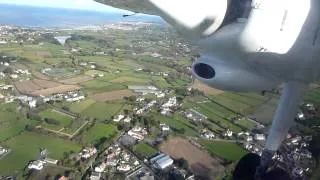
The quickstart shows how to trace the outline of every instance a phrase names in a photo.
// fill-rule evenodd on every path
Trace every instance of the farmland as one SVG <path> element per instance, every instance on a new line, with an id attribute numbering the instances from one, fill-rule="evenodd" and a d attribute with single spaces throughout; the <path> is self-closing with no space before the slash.
<path id="1" fill-rule="evenodd" d="M 117 90 L 119 91 L 114 91 L 99 93 L 91 95 L 90 98 L 98 102 L 112 101 L 116 100 L 120 100 L 124 98 L 125 97 L 133 96 L 135 94 L 133 93 L 129 90 Z"/>
<path id="2" fill-rule="evenodd" d="M 208 152 L 219 157 L 229 161 L 237 161 L 247 153 L 245 150 L 236 144 L 228 142 L 218 141 L 200 141 L 200 144 L 206 148 Z"/>
<path id="3" fill-rule="evenodd" d="M 52 128 L 56 130 L 59 130 L 59 128 L 64 127 L 66 127 L 70 125 L 73 119 L 73 117 L 71 117 L 68 115 L 62 113 L 55 110 L 49 109 L 46 110 L 39 113 L 39 115 L 44 119 L 53 119 L 59 122 L 60 123 L 55 125 L 51 124 L 45 123 L 45 126 L 49 128 L 50 129 Z"/>
<path id="4" fill-rule="evenodd" d="M 102 138 L 110 139 L 115 136 L 118 132 L 116 127 L 114 125 L 110 124 L 96 123 L 93 127 L 88 130 L 90 131 L 85 132 L 82 136 L 83 141 L 89 143 L 93 143 L 93 144 L 98 141 Z"/>
<path id="5" fill-rule="evenodd" d="M 16 170 L 20 170 L 24 168 L 29 161 L 37 158 L 40 148 L 46 148 L 50 153 L 50 157 L 57 159 L 63 158 L 63 153 L 72 151 L 75 152 L 79 151 L 81 147 L 78 145 L 70 141 L 64 140 L 55 137 L 45 136 L 37 133 L 26 132 L 8 141 L 3 144 L 11 148 L 13 153 L 11 153 L 3 159 L 1 159 L 0 168 L 0 174 L 9 174 Z"/>
<path id="6" fill-rule="evenodd" d="M 157 152 L 158 151 L 149 145 L 145 143 L 138 143 L 140 144 L 135 144 L 137 145 L 133 146 L 133 151 L 138 154 L 142 156 L 143 157 L 149 157 L 157 153 Z"/>
<path id="7" fill-rule="evenodd" d="M 84 116 L 96 118 L 100 120 L 110 119 L 112 115 L 113 116 L 115 115 L 119 112 L 123 105 L 122 103 L 106 103 L 98 102 L 91 105 L 80 113 Z"/>
<path id="8" fill-rule="evenodd" d="M 163 152 L 167 153 L 171 156 L 175 158 L 180 158 L 182 157 L 187 160 L 189 164 L 189 168 L 190 168 L 192 172 L 201 177 L 213 177 L 221 175 L 224 169 L 224 167 L 219 163 L 221 163 L 219 159 L 214 157 L 215 156 L 212 157 L 207 153 L 199 149 L 186 140 L 181 138 L 172 138 L 167 142 L 163 144 L 160 148 Z"/>

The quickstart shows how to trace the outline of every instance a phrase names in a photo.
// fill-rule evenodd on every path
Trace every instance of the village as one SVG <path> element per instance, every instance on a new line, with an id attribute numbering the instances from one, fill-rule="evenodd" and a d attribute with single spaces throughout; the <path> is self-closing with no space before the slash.
<path id="1" fill-rule="evenodd" d="M 47 176 L 53 179 L 139 179 L 143 180 L 164 179 L 171 177 L 181 177 L 188 180 L 200 178 L 225 178 L 229 177 L 226 167 L 240 159 L 243 155 L 249 152 L 261 155 L 267 137 L 271 119 L 267 122 L 261 121 L 255 113 L 258 106 L 273 106 L 279 95 L 267 97 L 257 94 L 244 94 L 227 93 L 200 85 L 190 75 L 190 65 L 193 58 L 189 46 L 178 38 L 172 40 L 171 30 L 166 28 L 159 30 L 153 29 L 158 35 L 144 34 L 139 31 L 148 32 L 153 26 L 149 24 L 138 24 L 124 23 L 103 26 L 97 30 L 71 30 L 65 31 L 48 29 L 36 30 L 4 25 L 0 27 L 0 47 L 4 49 L 0 53 L 0 117 L 6 117 L 0 120 L 4 134 L 0 133 L 0 177 L 18 177 L 26 179 L 35 179 Z M 290 170 L 293 175 L 300 178 L 309 177 L 312 173 L 314 158 L 308 147 L 313 137 L 297 131 L 289 134 L 279 153 L 274 156 L 275 163 Z M 319 103 L 302 103 L 296 118 L 297 123 L 304 123 L 309 119 L 318 117 Z M 116 41 L 112 38 L 99 40 L 99 33 L 105 33 L 115 37 L 132 39 L 132 43 Z M 208 174 L 204 174 L 198 169 L 191 167 L 197 163 L 208 169 Z M 18 144 L 20 144 L 31 143 L 26 156 Z M 17 164 L 14 170 L 4 165 L 13 162 Z M 185 153 L 180 150 L 179 145 L 190 150 Z M 229 152 L 220 151 L 219 147 L 233 150 Z M 6 127 L 13 127 L 11 132 L 4 131 Z M 163 48 L 172 44 L 176 44 L 171 48 Z M 19 53 L 19 48 L 28 53 Z M 23 159 L 17 159 L 16 155 L 21 155 Z M 140 49 L 152 46 L 146 51 Z M 32 146 L 32 141 L 40 143 Z M 128 30 L 133 35 L 127 35 Z"/>

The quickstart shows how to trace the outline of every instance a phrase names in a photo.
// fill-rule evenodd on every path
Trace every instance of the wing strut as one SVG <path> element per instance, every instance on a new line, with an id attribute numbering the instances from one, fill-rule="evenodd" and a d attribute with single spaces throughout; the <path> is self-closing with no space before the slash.
<path id="1" fill-rule="evenodd" d="M 302 83 L 296 82 L 285 82 L 282 94 L 279 103 L 277 107 L 269 134 L 266 143 L 265 149 L 261 157 L 261 161 L 259 170 L 259 174 L 264 172 L 263 171 L 267 168 L 270 161 L 274 153 L 274 152 L 278 150 L 282 142 L 285 138 L 297 112 L 300 100 L 304 90 L 307 85 Z"/>

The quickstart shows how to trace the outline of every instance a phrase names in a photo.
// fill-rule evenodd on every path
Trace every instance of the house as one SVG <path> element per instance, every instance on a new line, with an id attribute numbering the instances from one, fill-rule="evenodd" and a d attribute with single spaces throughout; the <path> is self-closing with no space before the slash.
<path id="1" fill-rule="evenodd" d="M 6 149 L 0 146 L 0 156 L 4 155 L 4 154 L 8 153 L 8 149 Z"/>
<path id="2" fill-rule="evenodd" d="M 255 140 L 260 141 L 264 141 L 266 139 L 264 134 L 255 134 L 254 137 Z"/>
<path id="3" fill-rule="evenodd" d="M 188 109 L 190 110 L 186 110 L 184 113 L 186 117 L 187 118 L 193 121 L 198 122 L 202 121 L 203 120 L 207 119 L 207 117 L 199 112 L 193 109 Z"/>
<path id="4" fill-rule="evenodd" d="M 34 99 L 34 100 L 29 101 L 28 104 L 30 108 L 35 108 L 37 103 L 37 100 Z"/>
<path id="5" fill-rule="evenodd" d="M 227 131 L 223 133 L 223 136 L 227 137 L 231 137 L 233 134 L 233 132 L 231 130 L 227 129 Z"/>
<path id="6" fill-rule="evenodd" d="M 296 118 L 299 120 L 305 120 L 305 117 L 303 113 L 302 112 L 298 112 Z"/>
<path id="7" fill-rule="evenodd" d="M 103 162 L 103 164 L 102 162 L 99 166 L 95 167 L 94 171 L 97 172 L 102 173 L 105 169 L 107 165 L 107 164 Z"/>
<path id="8" fill-rule="evenodd" d="M 118 171 L 125 172 L 129 171 L 131 168 L 132 167 L 128 164 L 120 164 L 117 168 Z"/>
<path id="9" fill-rule="evenodd" d="M 113 121 L 118 122 L 122 120 L 125 116 L 120 114 L 121 115 L 118 115 L 115 119 L 114 117 Z"/>
<path id="10" fill-rule="evenodd" d="M 127 123 L 131 122 L 132 118 L 128 116 L 122 120 L 126 123 Z"/>
<path id="11" fill-rule="evenodd" d="M 171 114 L 171 110 L 168 108 L 164 108 L 161 110 L 161 114 L 164 115 L 170 115 Z"/>
<path id="12" fill-rule="evenodd" d="M 161 131 L 170 131 L 170 127 L 167 125 L 163 123 L 161 123 L 160 126 Z"/>
<path id="13" fill-rule="evenodd" d="M 206 139 L 213 139 L 215 136 L 212 132 L 206 129 L 203 129 L 201 132 L 200 136 Z"/>
<path id="14" fill-rule="evenodd" d="M 101 176 L 101 173 L 97 172 L 92 172 L 92 174 L 90 176 L 90 180 L 100 180 Z"/>
<path id="15" fill-rule="evenodd" d="M 173 164 L 173 160 L 170 156 L 163 153 L 162 153 L 158 155 L 157 156 L 150 159 L 150 162 L 153 166 L 154 167 L 158 169 L 162 169 L 162 170 L 172 165 Z"/>
<path id="16" fill-rule="evenodd" d="M 82 150 L 79 154 L 80 157 L 86 159 L 90 158 L 92 156 L 97 153 L 97 149 L 93 147 L 94 148 L 86 148 Z"/>
<path id="17" fill-rule="evenodd" d="M 253 137 L 251 136 L 248 136 L 244 139 L 248 142 L 253 140 Z"/>
<path id="18" fill-rule="evenodd" d="M 45 162 L 44 162 L 40 160 L 35 160 L 37 161 L 34 161 L 28 165 L 29 170 L 30 169 L 41 170 L 44 166 Z"/>
<path id="19" fill-rule="evenodd" d="M 145 135 L 147 135 L 147 133 L 146 129 L 142 129 L 141 127 L 137 126 L 128 131 L 128 135 L 138 140 L 143 140 Z"/>

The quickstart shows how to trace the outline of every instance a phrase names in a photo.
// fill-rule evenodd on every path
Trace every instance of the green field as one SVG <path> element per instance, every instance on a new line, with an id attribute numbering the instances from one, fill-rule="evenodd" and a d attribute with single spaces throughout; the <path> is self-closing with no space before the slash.
<path id="1" fill-rule="evenodd" d="M 27 123 L 22 116 L 18 113 L 16 113 L 17 109 L 17 105 L 14 103 L 10 103 L 8 104 L 1 104 L 0 109 L 0 142 L 7 139 L 8 138 L 18 135 L 21 131 L 23 131 L 26 124 Z"/>
<path id="2" fill-rule="evenodd" d="M 145 143 L 140 143 L 133 146 L 133 151 L 138 154 L 144 157 L 145 156 L 149 157 L 157 153 L 157 150 L 152 147 L 149 145 Z"/>
<path id="3" fill-rule="evenodd" d="M 81 112 L 82 115 L 89 117 L 96 118 L 100 120 L 103 120 L 110 119 L 112 115 L 113 116 L 117 114 L 121 109 L 123 105 L 122 103 L 106 103 L 98 102 L 93 104 Z"/>
<path id="4" fill-rule="evenodd" d="M 182 134 L 189 136 L 197 136 L 198 134 L 198 128 L 193 125 L 186 119 L 177 114 L 176 113 L 173 117 L 169 117 L 154 113 L 152 113 L 152 115 L 155 119 L 160 121 L 162 123 L 169 125 L 172 130 L 176 129 L 178 131 L 176 132 L 183 131 L 185 132 Z"/>
<path id="5" fill-rule="evenodd" d="M 82 148 L 73 142 L 67 140 L 63 140 L 55 137 L 47 136 L 35 133 L 26 132 L 0 145 L 4 145 L 12 149 L 11 153 L 2 159 L 0 161 L 0 175 L 9 175 L 16 170 L 22 170 L 26 166 L 28 161 L 36 159 L 39 153 L 40 148 L 45 148 L 50 152 L 49 157 L 56 159 L 59 159 L 63 157 L 63 153 L 72 151 L 77 152 Z"/>
<path id="6" fill-rule="evenodd" d="M 89 143 L 93 143 L 95 141 L 99 140 L 99 139 L 104 137 L 108 139 L 109 139 L 113 137 L 118 133 L 117 128 L 117 127 L 111 124 L 97 123 L 94 126 L 89 129 L 89 131 L 85 132 L 82 137 L 83 137 L 84 141 Z"/>
<path id="7" fill-rule="evenodd" d="M 73 103 L 69 106 L 70 110 L 71 111 L 76 113 L 80 113 L 90 106 L 91 105 L 95 103 L 95 101 L 91 99 L 88 99 L 77 103 Z"/>
<path id="8" fill-rule="evenodd" d="M 208 152 L 219 157 L 229 161 L 236 161 L 238 160 L 247 153 L 243 148 L 234 143 L 219 141 L 215 141 L 204 140 L 200 141 L 200 144 L 206 148 Z"/>
<path id="9" fill-rule="evenodd" d="M 235 114 L 231 111 L 212 102 L 208 101 L 204 103 L 196 103 L 189 100 L 185 100 L 183 104 L 183 107 L 187 109 L 191 108 L 199 112 L 208 117 L 208 121 L 210 121 L 224 128 L 225 129 L 230 129 L 236 132 L 240 132 L 241 130 L 241 128 L 231 122 L 230 118 L 234 116 Z"/>
<path id="10" fill-rule="evenodd" d="M 66 127 L 66 126 L 70 125 L 73 119 L 73 118 L 68 115 L 64 114 L 60 112 L 58 112 L 52 109 L 48 109 L 39 113 L 39 115 L 43 118 L 47 118 L 54 119 L 60 122 L 60 125 L 56 126 L 56 125 L 47 124 L 48 127 L 50 128 L 54 128 L 54 129 L 62 127 Z"/>

